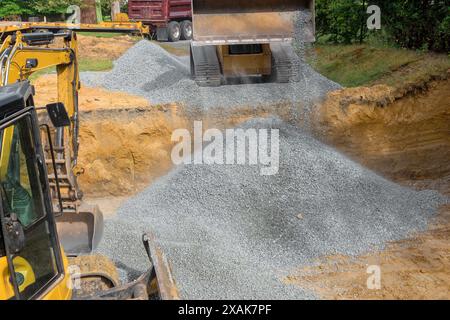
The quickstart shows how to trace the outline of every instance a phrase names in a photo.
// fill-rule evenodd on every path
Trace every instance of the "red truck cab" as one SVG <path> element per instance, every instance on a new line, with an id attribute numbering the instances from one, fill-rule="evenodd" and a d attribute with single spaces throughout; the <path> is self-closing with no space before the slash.
<path id="1" fill-rule="evenodd" d="M 130 19 L 143 22 L 145 24 L 150 26 L 153 34 L 160 41 L 166 41 L 191 40 L 193 32 L 192 25 L 192 17 L 191 0 L 128 0 L 128 14 Z"/>

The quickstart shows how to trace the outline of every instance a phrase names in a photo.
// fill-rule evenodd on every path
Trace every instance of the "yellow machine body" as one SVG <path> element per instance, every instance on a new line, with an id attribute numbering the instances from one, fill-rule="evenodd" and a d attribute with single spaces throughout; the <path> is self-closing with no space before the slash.
<path id="1" fill-rule="evenodd" d="M 15 291 L 20 298 L 30 298 L 27 291 L 38 289 L 39 296 L 31 296 L 32 299 L 55 300 L 64 300 L 71 299 L 75 293 L 69 272 L 69 263 L 63 247 L 67 248 L 64 243 L 64 230 L 72 239 L 81 235 L 86 240 L 85 229 L 79 229 L 76 225 L 80 216 L 92 216 L 91 211 L 85 213 L 81 209 L 63 213 L 61 217 L 66 228 L 60 228 L 55 222 L 60 222 L 59 218 L 55 218 L 53 213 L 57 213 L 57 197 L 49 190 L 52 186 L 51 178 L 52 174 L 47 166 L 49 160 L 54 169 L 59 163 L 52 162 L 58 158 L 46 159 L 46 170 L 42 169 L 47 179 L 38 179 L 45 188 L 30 193 L 28 189 L 24 190 L 25 184 L 22 185 L 22 172 L 17 176 L 17 181 L 29 200 L 33 199 L 34 206 L 26 204 L 26 209 L 33 214 L 37 203 L 53 201 L 53 205 L 45 205 L 45 215 L 35 221 L 40 224 L 44 217 L 47 224 L 44 229 L 52 244 L 49 248 L 40 240 L 45 238 L 39 233 L 39 237 L 25 238 L 25 243 L 39 243 L 39 250 L 31 250 L 27 247 L 26 252 L 19 251 L 15 254 L 6 256 L 2 246 L 7 243 L 1 238 L 4 230 L 0 230 L 0 299 L 11 299 L 15 297 Z M 50 67 L 56 67 L 58 82 L 58 101 L 63 103 L 71 124 L 62 128 L 64 135 L 63 151 L 68 151 L 70 164 L 69 173 L 74 175 L 78 144 L 76 132 L 78 124 L 78 91 L 80 87 L 77 58 L 77 41 L 75 32 L 63 32 L 58 35 L 64 37 L 64 45 L 57 48 L 33 44 L 32 40 L 40 39 L 49 40 L 54 38 L 48 34 L 24 34 L 19 31 L 7 36 L 0 46 L 0 88 L 8 94 L 10 88 L 18 87 L 27 89 L 26 106 L 18 105 L 14 112 L 0 110 L 0 121 L 8 121 L 5 116 L 14 118 L 16 114 L 32 109 L 31 132 L 39 132 L 39 126 L 32 96 L 33 89 L 27 80 L 35 72 Z M 146 237 L 144 245 L 151 262 L 151 268 L 134 282 L 100 292 L 96 292 L 89 298 L 144 299 L 155 296 L 160 299 L 178 299 L 178 292 L 167 261 L 157 246 Z M 17 159 L 11 162 L 11 156 L 16 154 L 20 148 L 13 142 L 16 129 L 22 127 L 15 124 L 3 128 L 0 133 L 0 180 L 2 187 L 0 198 L 4 201 L 3 182 L 7 182 L 8 168 L 10 163 L 17 163 Z M 33 135 L 35 147 L 23 156 L 28 160 L 39 166 L 35 151 L 41 159 L 45 158 L 44 152 L 53 149 L 44 143 L 45 137 L 45 129 L 38 135 Z M 37 262 L 47 261 L 45 265 L 55 267 L 55 276 L 43 283 L 37 281 L 42 278 L 42 266 L 32 270 Z M 103 234 L 97 232 L 96 226 L 104 223 L 95 219 L 93 226 L 89 225 L 87 229 L 94 233 L 92 242 L 98 242 Z M 94 266 L 87 269 L 88 277 L 94 277 L 99 272 L 101 279 L 105 273 Z M 11 282 L 11 268 L 14 268 L 15 286 Z M 12 215 L 20 212 L 8 210 L 8 219 L 13 219 Z M 25 233 L 38 229 L 33 227 L 29 230 L 24 226 Z M 2 216 L 5 211 L 3 203 L 0 208 Z M 45 252 L 46 256 L 42 256 L 41 249 L 50 249 Z M 70 186 L 61 186 L 62 193 Z M 44 199 L 39 200 L 36 196 L 40 194 Z M 23 118 L 18 115 L 16 122 Z M 80 199 L 76 199 L 75 203 L 81 203 Z M 19 220 L 18 224 L 23 225 L 23 221 Z M 80 266 L 87 267 L 83 262 Z M 11 200 L 11 196 L 5 198 Z M 100 212 L 98 217 L 102 217 Z"/>
<path id="2" fill-rule="evenodd" d="M 283 83 L 298 82 L 300 78 L 299 58 L 294 49 L 293 42 L 299 40 L 306 43 L 315 41 L 314 0 L 263 0 L 241 1 L 213 0 L 192 0 L 192 11 L 193 39 L 190 50 L 191 60 L 191 76 L 199 86 L 218 86 L 233 82 L 232 78 L 244 79 L 256 76 L 261 77 L 263 81 Z"/>
<path id="3" fill-rule="evenodd" d="M 37 299 L 46 300 L 70 300 L 72 297 L 72 284 L 70 274 L 66 273 L 57 281 L 40 297 Z M 23 281 L 18 288 L 21 292 L 31 285 L 35 282 L 35 275 L 31 265 L 23 258 L 18 256 L 13 259 L 14 268 L 16 273 L 20 273 L 20 277 L 23 277 Z M 11 277 L 6 257 L 0 257 L 0 300 L 7 300 L 14 297 L 14 291 L 10 281 Z M 63 254 L 64 269 L 68 271 L 68 262 L 67 257 Z"/>

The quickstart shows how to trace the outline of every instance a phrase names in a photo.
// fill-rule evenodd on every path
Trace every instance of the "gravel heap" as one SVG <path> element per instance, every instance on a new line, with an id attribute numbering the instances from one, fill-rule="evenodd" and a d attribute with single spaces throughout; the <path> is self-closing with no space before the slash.
<path id="1" fill-rule="evenodd" d="M 114 63 L 113 69 L 109 72 L 86 72 L 81 75 L 82 81 L 89 86 L 101 86 L 111 90 L 123 91 L 146 97 L 153 104 L 163 104 L 177 102 L 189 106 L 199 107 L 206 110 L 212 108 L 230 108 L 238 106 L 251 106 L 270 105 L 282 102 L 309 104 L 323 97 L 328 91 L 340 88 L 340 86 L 314 71 L 308 64 L 302 62 L 301 66 L 302 78 L 301 82 L 288 84 L 268 83 L 261 83 L 230 85 L 212 88 L 198 87 L 194 81 L 190 79 L 189 57 L 177 57 L 172 55 L 158 45 L 144 39 L 131 48 Z"/>
<path id="2" fill-rule="evenodd" d="M 393 240 L 404 238 L 412 232 L 425 229 L 428 221 L 447 198 L 434 191 L 414 191 L 391 182 L 350 160 L 297 127 L 293 127 L 275 118 L 250 120 L 242 128 L 276 128 L 280 130 L 280 167 L 278 176 L 261 176 L 259 166 L 227 165 L 187 165 L 179 166 L 121 207 L 116 218 L 106 221 L 105 237 L 98 251 L 115 259 L 131 275 L 149 267 L 140 239 L 143 231 L 153 232 L 172 264 L 174 275 L 183 297 L 191 299 L 275 299 L 314 298 L 311 294 L 296 287 L 283 284 L 281 279 L 297 268 L 310 263 L 317 257 L 333 254 L 357 255 Z"/>

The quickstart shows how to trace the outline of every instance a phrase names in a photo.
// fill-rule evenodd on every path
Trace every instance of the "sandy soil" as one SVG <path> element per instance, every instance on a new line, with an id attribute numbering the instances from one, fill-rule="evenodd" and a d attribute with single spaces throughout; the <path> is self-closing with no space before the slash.
<path id="1" fill-rule="evenodd" d="M 434 189 L 450 196 L 450 97 L 450 80 L 429 82 L 423 90 L 400 97 L 393 88 L 382 85 L 366 88 L 351 88 L 330 93 L 327 100 L 319 109 L 316 120 L 316 132 L 320 137 L 360 163 L 397 182 L 419 189 Z M 323 258 L 314 266 L 293 271 L 292 275 L 282 280 L 288 283 L 304 286 L 312 290 L 324 299 L 450 299 L 450 206 L 445 206 L 427 232 L 411 236 L 410 239 L 389 244 L 384 250 L 370 253 L 360 257 L 335 256 Z M 367 268 L 371 265 L 381 266 L 381 290 L 371 290 L 367 289 Z"/>
<path id="2" fill-rule="evenodd" d="M 100 88 L 91 88 L 82 85 L 79 94 L 79 107 L 80 111 L 89 111 L 105 109 L 121 109 L 129 107 L 150 107 L 149 102 L 144 98 L 127 94 L 120 92 L 113 92 Z M 34 83 L 36 90 L 35 103 L 40 106 L 57 101 L 57 78 L 55 74 L 40 76 Z"/>
<path id="3" fill-rule="evenodd" d="M 368 88 L 354 88 L 341 90 L 330 93 L 326 102 L 318 109 L 316 131 L 326 141 L 359 162 L 393 180 L 420 188 L 429 188 L 438 190 L 446 194 L 450 194 L 450 100 L 449 96 L 450 88 L 450 79 L 442 81 L 435 81 L 428 84 L 424 92 L 413 94 L 400 98 L 395 95 L 395 90 L 384 85 L 380 85 Z"/>
<path id="4" fill-rule="evenodd" d="M 369 88 L 345 89 L 331 93 L 316 115 L 316 131 L 320 137 L 357 161 L 395 181 L 419 188 L 431 188 L 450 195 L 450 98 L 450 80 L 429 82 L 424 90 L 400 97 L 389 87 L 382 85 Z M 176 105 L 152 106 L 145 99 L 121 93 L 111 92 L 98 88 L 81 87 L 80 96 L 81 126 L 81 145 L 79 161 L 86 173 L 79 178 L 82 188 L 89 200 L 102 206 L 107 215 L 111 215 L 124 200 L 170 170 L 171 166 L 170 153 L 173 143 L 169 140 L 173 129 L 190 127 L 193 120 L 205 119 L 206 127 L 234 126 L 253 117 L 276 112 L 283 118 L 289 118 L 289 110 L 281 115 L 279 106 L 271 110 L 260 110 L 258 115 L 245 108 L 224 114 L 204 115 L 186 114 L 182 107 Z M 324 298 L 335 299 L 363 299 L 450 298 L 448 291 L 450 284 L 450 253 L 449 246 L 450 224 L 450 207 L 444 207 L 440 215 L 440 219 L 434 222 L 429 231 L 399 242 L 389 244 L 385 250 L 358 257 L 327 257 L 317 262 L 316 266 L 292 271 L 292 275 L 282 281 L 308 287 Z M 111 40 L 80 36 L 80 50 L 86 57 L 118 57 L 132 44 L 131 39 L 123 39 L 123 43 Z M 37 92 L 36 100 L 38 106 L 55 100 L 56 79 L 54 75 L 40 77 L 36 82 Z M 381 266 L 382 278 L 382 290 L 367 290 L 367 265 Z"/>

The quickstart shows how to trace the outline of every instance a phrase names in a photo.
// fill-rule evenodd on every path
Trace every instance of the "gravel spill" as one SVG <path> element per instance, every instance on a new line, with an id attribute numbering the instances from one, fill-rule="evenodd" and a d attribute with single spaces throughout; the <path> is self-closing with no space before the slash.
<path id="1" fill-rule="evenodd" d="M 447 198 L 434 191 L 415 191 L 393 183 L 352 161 L 314 138 L 304 130 L 287 124 L 276 118 L 250 120 L 242 128 L 275 128 L 280 130 L 280 172 L 273 176 L 261 176 L 259 166 L 239 165 L 180 165 L 121 207 L 116 217 L 106 222 L 104 239 L 98 251 L 115 259 L 132 277 L 149 267 L 140 239 L 142 232 L 149 231 L 155 234 L 159 244 L 167 254 L 183 298 L 194 299 L 291 299 L 314 298 L 312 294 L 297 287 L 283 284 L 281 279 L 297 268 L 310 263 L 317 257 L 333 254 L 357 255 L 377 247 L 382 247 L 386 242 L 405 238 L 412 232 L 425 229 L 429 220 Z"/>
<path id="2" fill-rule="evenodd" d="M 131 48 L 114 63 L 113 69 L 109 72 L 84 72 L 81 76 L 82 81 L 89 86 L 101 86 L 111 90 L 123 91 L 146 97 L 153 104 L 164 104 L 177 102 L 182 104 L 207 110 L 213 108 L 231 108 L 239 106 L 251 106 L 270 105 L 281 102 L 309 104 L 323 97 L 328 91 L 340 88 L 340 86 L 314 71 L 306 62 L 301 63 L 302 78 L 300 82 L 288 84 L 268 83 L 259 83 L 231 85 L 211 88 L 198 87 L 194 81 L 190 79 L 190 73 L 189 58 L 173 56 L 158 45 L 144 39 Z"/>

